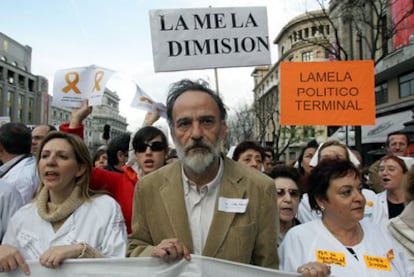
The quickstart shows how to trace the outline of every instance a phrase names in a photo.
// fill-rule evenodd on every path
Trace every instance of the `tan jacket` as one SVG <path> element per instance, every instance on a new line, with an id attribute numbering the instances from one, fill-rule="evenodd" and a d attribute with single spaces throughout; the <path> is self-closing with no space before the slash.
<path id="1" fill-rule="evenodd" d="M 278 268 L 279 262 L 277 254 L 277 231 L 278 225 L 276 195 L 276 190 L 273 180 L 258 171 L 237 163 L 230 159 L 224 157 L 224 172 L 218 197 L 250 199 L 245 213 L 237 213 L 221 212 L 217 210 L 217 203 L 207 239 L 202 255 L 243 263 L 273 268 Z M 135 188 L 132 228 L 128 243 L 127 256 L 149 256 L 154 246 L 158 245 L 163 239 L 172 238 L 178 238 L 183 241 L 187 248 L 192 252 L 193 246 L 185 204 L 180 162 L 175 162 L 156 171 L 144 177 Z"/>
<path id="2" fill-rule="evenodd" d="M 387 226 L 388 230 L 397 242 L 401 248 L 412 265 L 414 265 L 414 201 L 410 201 L 403 211 L 400 215 L 390 220 Z"/>

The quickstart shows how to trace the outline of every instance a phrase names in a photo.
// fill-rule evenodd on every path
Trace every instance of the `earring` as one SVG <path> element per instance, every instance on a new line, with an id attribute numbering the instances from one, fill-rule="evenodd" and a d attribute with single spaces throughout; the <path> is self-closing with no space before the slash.
<path id="1" fill-rule="evenodd" d="M 326 208 L 322 206 L 321 208 L 320 208 L 322 213 L 324 213 L 325 209 Z"/>

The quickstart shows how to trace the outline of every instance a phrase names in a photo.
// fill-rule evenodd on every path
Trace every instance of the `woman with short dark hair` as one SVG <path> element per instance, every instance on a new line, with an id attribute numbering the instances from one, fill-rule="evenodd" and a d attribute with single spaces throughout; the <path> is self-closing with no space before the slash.
<path id="1" fill-rule="evenodd" d="M 315 263 L 329 265 L 332 276 L 412 276 L 408 271 L 408 263 L 389 234 L 377 225 L 363 219 L 364 215 L 365 198 L 361 191 L 362 187 L 360 172 L 351 161 L 344 159 L 322 159 L 309 175 L 309 180 L 313 185 L 309 192 L 309 198 L 311 209 L 322 213 L 321 218 L 292 228 L 286 235 L 279 249 L 280 259 L 280 269 L 288 271 L 296 271 L 310 276 L 315 269 Z"/>

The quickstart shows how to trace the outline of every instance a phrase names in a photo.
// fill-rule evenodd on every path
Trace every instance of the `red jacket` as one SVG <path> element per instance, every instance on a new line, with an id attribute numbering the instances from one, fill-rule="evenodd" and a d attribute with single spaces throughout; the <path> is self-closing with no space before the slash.
<path id="1" fill-rule="evenodd" d="M 104 191 L 109 193 L 119 204 L 123 213 L 127 229 L 128 234 L 131 233 L 131 225 L 133 205 L 133 200 L 135 184 L 139 181 L 136 172 L 131 167 L 125 166 L 122 169 L 125 174 L 105 170 L 100 168 L 93 167 L 89 184 L 90 188 L 97 191 Z M 84 127 L 81 125 L 75 128 L 69 128 L 69 123 L 65 123 L 60 126 L 60 130 L 63 132 L 69 133 L 77 135 L 83 139 Z"/>
<path id="2" fill-rule="evenodd" d="M 93 167 L 92 172 L 89 184 L 90 188 L 94 190 L 98 191 L 102 190 L 109 193 L 119 204 L 121 207 L 127 228 L 128 235 L 131 231 L 131 224 L 133 205 L 133 197 L 134 193 L 135 185 L 138 181 L 137 175 L 133 169 L 124 165 L 123 169 L 125 173 L 124 174 L 116 172 L 108 171 L 104 169 Z"/>

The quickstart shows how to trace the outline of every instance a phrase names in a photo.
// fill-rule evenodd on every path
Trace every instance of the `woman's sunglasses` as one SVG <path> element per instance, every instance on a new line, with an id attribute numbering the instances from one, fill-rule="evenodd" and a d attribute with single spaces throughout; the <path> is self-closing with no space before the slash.
<path id="1" fill-rule="evenodd" d="M 146 151 L 149 146 L 152 152 L 153 151 L 161 151 L 165 150 L 165 146 L 163 142 L 155 141 L 156 142 L 148 143 L 141 143 L 137 145 L 136 152 L 142 153 Z"/>

